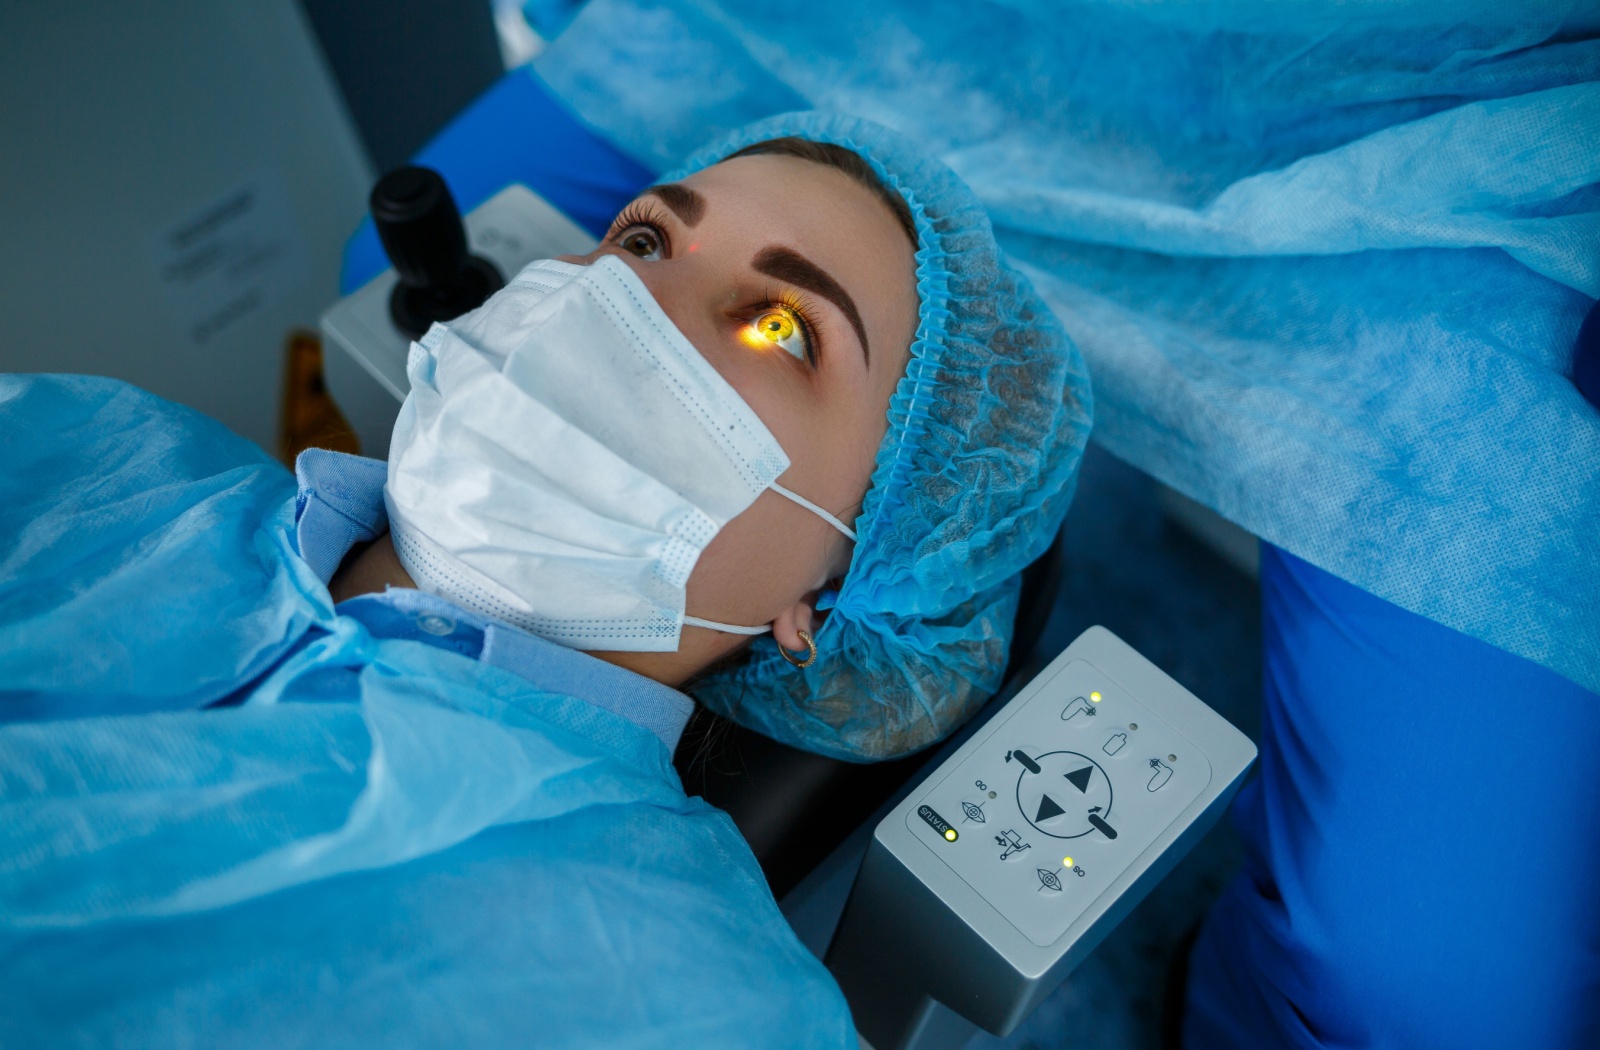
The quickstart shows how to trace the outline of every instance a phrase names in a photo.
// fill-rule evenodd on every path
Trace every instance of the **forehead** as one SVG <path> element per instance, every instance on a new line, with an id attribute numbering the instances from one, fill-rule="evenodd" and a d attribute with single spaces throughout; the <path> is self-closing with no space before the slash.
<path id="1" fill-rule="evenodd" d="M 734 211 L 742 218 L 755 211 L 770 224 L 782 223 L 797 233 L 832 231 L 853 234 L 852 240 L 866 240 L 881 248 L 879 238 L 897 238 L 908 257 L 911 249 L 890 209 L 872 191 L 838 169 L 800 158 L 777 155 L 758 155 L 730 159 L 697 172 L 681 181 L 707 196 L 713 218 L 718 208 Z"/>

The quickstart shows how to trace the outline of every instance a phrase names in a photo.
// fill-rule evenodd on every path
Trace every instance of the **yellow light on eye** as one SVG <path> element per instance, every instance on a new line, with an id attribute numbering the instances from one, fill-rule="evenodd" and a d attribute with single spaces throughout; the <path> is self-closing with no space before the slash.
<path id="1" fill-rule="evenodd" d="M 796 321 L 785 311 L 769 310 L 740 329 L 740 338 L 747 346 L 757 350 L 767 350 L 776 345 L 780 345 L 796 336 Z"/>
<path id="2" fill-rule="evenodd" d="M 739 339 L 748 347 L 759 352 L 768 352 L 776 348 L 799 360 L 815 365 L 811 336 L 804 317 L 798 309 L 780 305 L 771 305 L 738 328 Z"/>
<path id="3" fill-rule="evenodd" d="M 1095 703 L 1101 702 L 1102 696 L 1100 692 L 1096 691 L 1090 693 L 1090 700 Z"/>
<path id="4" fill-rule="evenodd" d="M 779 342 L 790 337 L 794 334 L 795 326 L 792 318 L 784 313 L 773 311 L 765 314 L 758 320 L 757 324 L 764 336 L 774 342 Z"/>
<path id="5" fill-rule="evenodd" d="M 958 838 L 958 834 L 956 830 L 951 828 L 944 831 L 944 837 L 947 841 L 954 842 Z"/>

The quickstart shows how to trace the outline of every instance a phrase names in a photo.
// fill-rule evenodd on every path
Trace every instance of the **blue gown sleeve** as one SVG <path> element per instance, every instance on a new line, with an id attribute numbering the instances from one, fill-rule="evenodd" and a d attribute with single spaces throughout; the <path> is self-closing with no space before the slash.
<path id="1" fill-rule="evenodd" d="M 8 459 L 0 475 L 0 669 L 0 722 L 193 707 L 215 700 L 268 667 L 308 625 L 332 617 L 325 590 L 293 552 L 294 481 L 259 449 L 211 419 L 117 381 L 86 376 L 0 375 L 0 444 Z"/>
<path id="2" fill-rule="evenodd" d="M 350 618 L 283 660 L 239 707 L 0 726 L 0 858 L 0 1045 L 194 1045 L 240 1047 L 847 1047 L 855 1044 L 849 1013 L 836 985 L 785 924 L 751 855 L 728 816 L 683 795 L 666 749 L 652 732 L 581 700 L 543 691 L 518 676 L 418 641 L 375 639 Z"/>

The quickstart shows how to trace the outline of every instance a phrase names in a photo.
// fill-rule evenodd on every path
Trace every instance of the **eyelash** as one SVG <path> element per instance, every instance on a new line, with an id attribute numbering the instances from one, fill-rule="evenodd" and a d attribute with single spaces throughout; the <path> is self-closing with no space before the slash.
<path id="1" fill-rule="evenodd" d="M 613 221 L 607 240 L 616 241 L 623 232 L 633 227 L 646 227 L 660 240 L 665 254 L 670 255 L 671 249 L 671 240 L 664 228 L 664 216 L 644 199 L 633 200 Z"/>
<path id="2" fill-rule="evenodd" d="M 763 297 L 764 301 L 749 314 L 746 323 L 750 323 L 763 310 L 781 306 L 793 313 L 803 333 L 808 351 L 808 363 L 813 369 L 817 367 L 822 340 L 819 333 L 822 327 L 815 319 L 818 312 L 813 302 L 808 296 L 788 288 L 768 290 Z M 660 241 L 665 255 L 671 255 L 671 240 L 664 227 L 664 215 L 645 198 L 639 198 L 629 203 L 614 219 L 607 240 L 615 242 L 622 233 L 633 227 L 647 227 Z"/>

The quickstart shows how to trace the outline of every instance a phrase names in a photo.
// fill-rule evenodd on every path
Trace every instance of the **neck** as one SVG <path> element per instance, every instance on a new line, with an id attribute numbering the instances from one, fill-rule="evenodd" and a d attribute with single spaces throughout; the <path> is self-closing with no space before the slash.
<path id="1" fill-rule="evenodd" d="M 329 584 L 329 591 L 336 603 L 365 594 L 382 592 L 390 586 L 416 589 L 416 584 L 406 571 L 395 553 L 390 534 L 386 531 L 382 536 L 365 546 L 356 548 L 347 555 Z"/>

